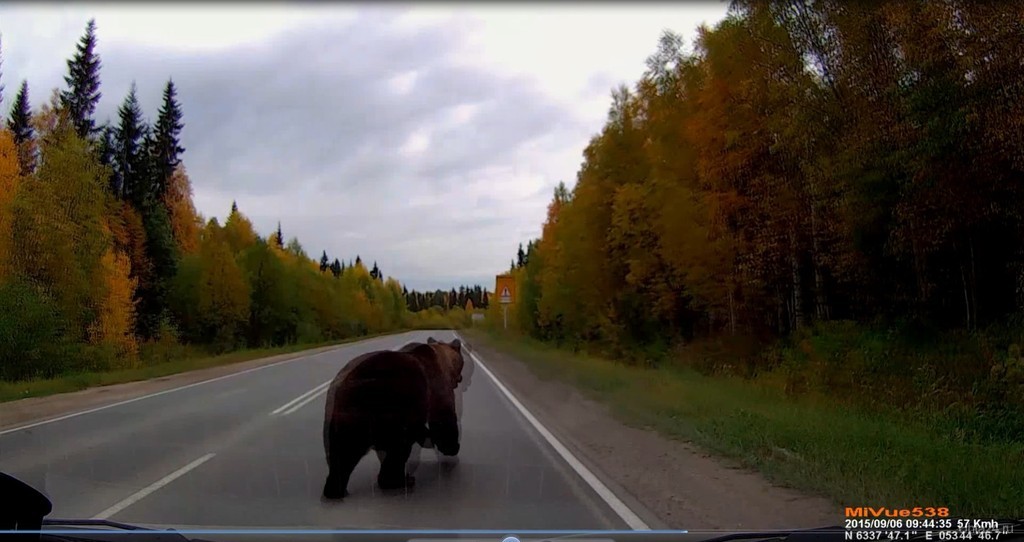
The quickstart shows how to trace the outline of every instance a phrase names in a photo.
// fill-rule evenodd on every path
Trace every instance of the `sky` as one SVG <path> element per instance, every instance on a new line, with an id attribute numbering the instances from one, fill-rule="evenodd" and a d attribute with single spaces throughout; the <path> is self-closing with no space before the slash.
<path id="1" fill-rule="evenodd" d="M 554 187 L 561 181 L 573 186 L 585 146 L 605 123 L 613 86 L 636 83 L 665 28 L 682 34 L 689 47 L 700 24 L 713 25 L 724 17 L 728 6 L 723 2 L 522 4 L 232 4 L 28 3 L 0 4 L 3 102 L 0 106 L 5 115 L 22 80 L 28 80 L 33 107 L 39 108 L 62 82 L 70 58 L 89 18 L 96 18 L 102 82 L 97 121 L 112 119 L 134 81 L 149 121 L 155 120 L 166 80 L 174 79 L 184 114 L 183 161 L 193 185 L 195 205 L 206 218 L 224 219 L 234 200 L 264 236 L 281 224 L 285 239 L 295 236 L 314 259 L 324 251 L 345 261 L 359 256 L 412 289 L 436 289 L 474 283 L 493 288 L 495 274 L 506 270 L 520 243 L 538 237 Z"/>

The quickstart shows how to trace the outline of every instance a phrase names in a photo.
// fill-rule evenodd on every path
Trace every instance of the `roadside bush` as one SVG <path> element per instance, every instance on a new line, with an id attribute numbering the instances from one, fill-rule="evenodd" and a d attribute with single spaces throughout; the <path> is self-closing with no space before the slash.
<path id="1" fill-rule="evenodd" d="M 142 365 L 155 365 L 185 358 L 195 353 L 195 349 L 179 342 L 177 328 L 164 318 L 159 325 L 155 339 L 141 344 L 139 351 L 139 358 Z"/>
<path id="2" fill-rule="evenodd" d="M 45 378 L 55 376 L 66 370 L 69 362 L 69 346 L 64 338 L 67 324 L 54 301 L 27 282 L 15 279 L 0 284 L 0 380 L 22 380 L 30 378 Z"/>

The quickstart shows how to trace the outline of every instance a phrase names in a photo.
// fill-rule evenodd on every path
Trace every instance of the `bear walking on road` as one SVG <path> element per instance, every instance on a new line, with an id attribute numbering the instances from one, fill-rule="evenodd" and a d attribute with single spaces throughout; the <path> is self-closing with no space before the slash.
<path id="1" fill-rule="evenodd" d="M 406 473 L 405 466 L 414 444 L 430 441 L 440 453 L 454 457 L 459 451 L 459 432 L 454 393 L 460 379 L 463 363 L 460 342 L 444 343 L 431 340 L 430 344 L 412 344 L 400 351 L 381 351 L 365 354 L 350 361 L 334 378 L 327 393 L 323 434 L 325 450 L 329 471 L 323 490 L 324 498 L 335 499 L 346 496 L 350 474 L 369 449 L 378 450 L 381 461 L 377 482 L 380 489 L 394 489 L 411 486 L 415 480 Z"/>
<path id="2" fill-rule="evenodd" d="M 473 371 L 472 361 L 463 355 L 463 344 L 457 339 L 447 344 L 451 349 L 443 349 L 438 351 L 443 354 L 451 373 L 455 378 L 455 384 L 454 396 L 456 416 L 460 436 L 462 432 L 462 411 L 463 395 L 469 386 Z M 410 475 L 414 475 L 420 464 L 421 449 L 429 449 L 434 450 L 436 457 L 447 468 L 452 468 L 456 462 L 450 460 L 446 461 L 442 458 L 443 454 L 435 448 L 428 434 L 425 440 L 419 441 L 413 445 L 407 464 L 406 472 Z M 397 350 L 403 352 L 411 352 L 425 343 L 412 342 Z M 429 337 L 426 344 L 431 345 L 439 345 L 444 344 L 431 337 Z M 377 451 L 378 458 L 383 462 L 384 452 Z M 457 459 L 457 456 L 449 456 L 453 459 Z M 451 355 L 454 350 L 455 355 Z"/>

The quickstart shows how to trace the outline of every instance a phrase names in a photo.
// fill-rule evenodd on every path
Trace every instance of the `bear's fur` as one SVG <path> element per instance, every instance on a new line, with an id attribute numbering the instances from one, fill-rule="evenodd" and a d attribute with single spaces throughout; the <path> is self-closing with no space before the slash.
<path id="1" fill-rule="evenodd" d="M 462 354 L 462 343 L 457 339 L 449 343 L 440 342 L 431 337 L 425 343 L 432 346 L 450 368 L 451 373 L 454 377 L 455 387 L 454 394 L 456 417 L 460 436 L 462 431 L 462 395 L 468 387 L 472 371 L 471 363 Z M 407 463 L 407 473 L 412 476 L 418 468 L 422 449 L 433 449 L 437 457 L 438 461 L 449 467 L 453 466 L 450 461 L 446 461 L 441 457 L 442 453 L 436 449 L 429 435 L 429 429 L 427 437 L 414 445 Z M 414 342 L 401 347 L 398 351 L 403 352 L 410 352 L 424 345 L 424 343 Z M 383 462 L 384 452 L 377 451 L 377 456 Z M 447 456 L 456 460 L 458 456 Z"/>
<path id="2" fill-rule="evenodd" d="M 438 443 L 459 442 L 459 425 L 456 393 L 462 378 L 461 373 L 464 363 L 461 351 L 461 342 L 457 339 L 449 343 L 440 342 L 431 337 L 425 343 L 409 343 L 398 351 L 412 354 L 423 359 L 429 373 L 435 377 L 431 379 L 432 391 L 427 435 L 424 440 L 417 441 L 419 445 L 428 448 L 436 448 L 441 453 L 448 456 L 456 456 L 459 447 L 439 446 Z"/>
<path id="3" fill-rule="evenodd" d="M 461 354 L 450 344 L 429 344 L 415 343 L 397 351 L 382 351 L 365 354 L 350 361 L 336 376 L 328 389 L 323 434 L 325 450 L 329 471 L 322 495 L 329 499 L 345 497 L 350 474 L 369 449 L 377 449 L 381 462 L 377 483 L 383 490 L 412 486 L 415 480 L 404 472 L 413 444 L 422 443 L 429 437 L 440 453 L 455 455 L 459 452 L 459 432 L 454 396 L 456 385 L 451 370 L 461 362 Z"/>

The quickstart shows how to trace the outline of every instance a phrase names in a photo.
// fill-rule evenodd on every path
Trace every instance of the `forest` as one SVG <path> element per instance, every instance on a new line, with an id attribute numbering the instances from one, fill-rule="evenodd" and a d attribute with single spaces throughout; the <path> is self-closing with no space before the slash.
<path id="1" fill-rule="evenodd" d="M 133 83 L 113 122 L 100 124 L 93 118 L 101 95 L 96 23 L 91 20 L 67 65 L 64 89 L 54 89 L 45 105 L 33 112 L 26 80 L 20 84 L 0 134 L 0 381 L 14 381 L 55 377 L 63 374 L 131 368 L 185 354 L 187 345 L 213 355 L 237 349 L 320 343 L 415 327 L 450 327 L 469 320 L 466 314 L 449 314 L 448 293 L 428 302 L 421 293 L 414 297 L 394 278 L 386 278 L 375 263 L 369 271 L 359 256 L 345 264 L 323 252 L 319 262 L 312 260 L 296 237 L 286 238 L 280 227 L 264 237 L 234 204 L 222 225 L 216 218 L 205 219 L 192 204 L 192 184 L 182 160 L 183 113 L 173 81 L 168 79 L 154 124 L 147 121 Z"/>
<path id="2" fill-rule="evenodd" d="M 776 383 L 793 397 L 817 392 L 835 401 L 935 412 L 965 420 L 965 436 L 1024 441 L 1024 361 L 1021 356 L 1024 298 L 1024 175 L 1024 3 L 943 1 L 867 2 L 735 0 L 719 25 L 698 28 L 692 49 L 673 31 L 663 33 L 640 81 L 614 89 L 605 127 L 587 144 L 575 183 L 556 187 L 540 237 L 522 246 L 510 269 L 518 284 L 509 327 L 541 340 L 644 366 L 685 365 L 703 372 Z"/>
<path id="3" fill-rule="evenodd" d="M 473 286 L 460 286 L 457 292 L 454 288 L 449 292 L 438 290 L 431 292 L 424 292 L 404 290 L 407 306 L 413 311 L 425 310 L 431 307 L 439 307 L 443 310 L 449 310 L 460 307 L 467 311 L 471 312 L 475 309 L 486 309 L 488 305 L 489 294 L 481 285 Z"/>

